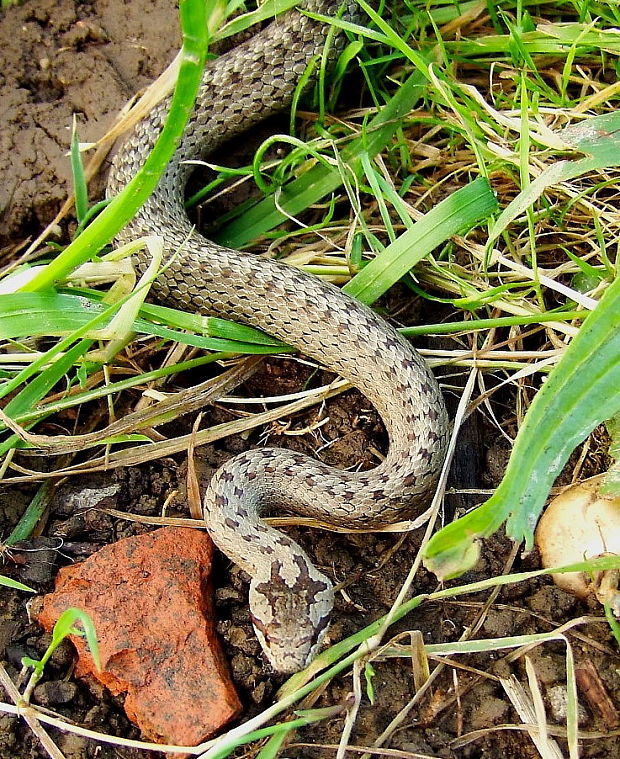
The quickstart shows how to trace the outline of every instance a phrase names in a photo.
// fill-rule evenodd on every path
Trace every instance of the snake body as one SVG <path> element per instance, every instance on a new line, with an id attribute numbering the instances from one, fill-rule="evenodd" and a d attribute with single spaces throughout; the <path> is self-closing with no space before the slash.
<path id="1" fill-rule="evenodd" d="M 220 316 L 254 326 L 292 345 L 352 382 L 376 407 L 388 431 L 391 448 L 379 467 L 365 472 L 340 471 L 297 452 L 271 448 L 251 450 L 233 457 L 214 473 L 204 499 L 204 516 L 211 536 L 220 549 L 251 576 L 250 610 L 256 634 L 272 666 L 280 672 L 293 672 L 305 666 L 315 654 L 326 628 L 333 603 L 333 585 L 291 538 L 265 524 L 259 516 L 276 503 L 290 511 L 344 527 L 367 528 L 388 524 L 410 515 L 427 496 L 436 481 L 445 453 L 448 424 L 441 393 L 423 360 L 383 319 L 333 286 L 277 261 L 249 256 L 217 245 L 194 232 L 183 208 L 183 191 L 191 169 L 182 162 L 205 156 L 226 141 L 289 104 L 296 85 L 311 58 L 322 53 L 327 27 L 294 10 L 280 17 L 253 38 L 207 66 L 196 108 L 178 149 L 150 199 L 117 239 L 121 243 L 149 233 L 163 236 L 167 251 L 182 250 L 152 287 L 157 299 L 182 308 Z M 116 194 L 136 174 L 158 135 L 169 105 L 165 100 L 139 124 L 117 154 L 108 183 L 108 195 Z M 332 0 L 306 0 L 302 7 L 326 15 L 335 15 L 342 3 Z M 359 11 L 355 2 L 345 3 L 344 18 L 355 19 Z M 140 257 L 138 265 L 142 271 L 148 262 Z"/>

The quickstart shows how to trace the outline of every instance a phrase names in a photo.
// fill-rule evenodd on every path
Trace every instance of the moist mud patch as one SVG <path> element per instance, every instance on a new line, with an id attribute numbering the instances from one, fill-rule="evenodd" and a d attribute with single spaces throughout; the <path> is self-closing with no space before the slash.
<path id="1" fill-rule="evenodd" d="M 52 220 L 71 189 L 71 175 L 67 152 L 70 142 L 72 122 L 75 115 L 80 141 L 85 142 L 97 141 L 111 125 L 120 107 L 138 90 L 149 84 L 168 64 L 178 49 L 179 39 L 175 6 L 164 0 L 128 3 L 112 0 L 85 3 L 68 0 L 33 0 L 4 10 L 0 21 L 0 119 L 3 126 L 0 132 L 0 245 L 18 245 L 25 239 L 34 237 Z M 91 187 L 93 194 L 101 195 L 103 185 L 99 181 Z"/>

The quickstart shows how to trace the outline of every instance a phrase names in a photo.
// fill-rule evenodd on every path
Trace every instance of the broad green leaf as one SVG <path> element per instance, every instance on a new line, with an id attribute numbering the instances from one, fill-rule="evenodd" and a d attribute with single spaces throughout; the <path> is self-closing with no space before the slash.
<path id="1" fill-rule="evenodd" d="M 508 535 L 516 541 L 525 540 L 526 548 L 532 545 L 533 531 L 550 489 L 574 449 L 599 424 L 620 412 L 620 277 L 608 287 L 595 310 L 586 318 L 578 333 L 534 399 L 519 430 L 504 477 L 496 491 L 484 504 L 441 530 L 431 539 L 425 550 L 425 565 L 443 579 L 456 576 L 475 564 L 479 553 L 477 539 L 493 534 L 505 521 Z"/>

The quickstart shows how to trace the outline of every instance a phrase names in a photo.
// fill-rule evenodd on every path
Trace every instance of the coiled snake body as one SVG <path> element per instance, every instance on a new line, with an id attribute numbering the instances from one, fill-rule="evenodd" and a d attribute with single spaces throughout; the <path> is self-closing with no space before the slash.
<path id="1" fill-rule="evenodd" d="M 326 27 L 295 10 L 274 20 L 265 30 L 207 67 L 197 104 L 181 144 L 153 195 L 119 237 L 120 243 L 149 233 L 163 236 L 167 251 L 183 249 L 153 286 L 158 298 L 179 307 L 217 315 L 254 326 L 287 342 L 344 377 L 360 389 L 379 411 L 389 433 L 390 447 L 386 459 L 374 470 L 358 473 L 338 470 L 298 453 L 280 449 L 256 449 L 233 457 L 214 474 L 204 500 L 204 515 L 211 536 L 222 551 L 251 575 L 250 608 L 256 634 L 275 670 L 293 672 L 306 665 L 319 647 L 333 603 L 333 588 L 328 578 L 314 567 L 302 549 L 286 535 L 266 525 L 259 516 L 274 503 L 336 525 L 360 529 L 388 524 L 409 515 L 434 486 L 444 456 L 448 424 L 440 390 L 421 357 L 381 318 L 334 287 L 286 265 L 223 248 L 194 233 L 183 207 L 183 192 L 190 169 L 183 161 L 204 156 L 221 144 L 289 104 L 296 84 L 311 58 L 323 51 Z M 116 156 L 108 183 L 108 195 L 116 194 L 138 170 L 159 132 L 168 107 L 167 100 L 155 108 L 137 127 Z M 305 0 L 304 8 L 327 15 L 335 15 L 341 3 L 336 0 Z M 344 17 L 357 18 L 357 3 L 347 2 Z"/>

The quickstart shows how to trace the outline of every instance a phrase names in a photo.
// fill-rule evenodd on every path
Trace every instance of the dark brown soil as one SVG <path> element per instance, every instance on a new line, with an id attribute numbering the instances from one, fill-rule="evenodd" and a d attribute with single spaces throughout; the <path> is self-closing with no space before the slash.
<path id="1" fill-rule="evenodd" d="M 34 0 L 6 11 L 0 21 L 2 131 L 0 135 L 0 202 L 3 212 L 0 234 L 6 260 L 53 218 L 70 189 L 67 151 L 73 114 L 77 116 L 81 141 L 91 141 L 102 135 L 125 100 L 159 74 L 178 49 L 176 9 L 165 0 L 94 0 L 90 2 Z M 58 491 L 41 535 L 7 556 L 2 572 L 48 592 L 57 567 L 88 555 L 103 544 L 148 528 L 114 518 L 93 507 L 114 507 L 134 513 L 157 516 L 172 490 L 180 490 L 166 514 L 187 517 L 184 489 L 185 461 L 183 457 L 67 483 Z M 389 745 L 412 756 L 513 758 L 538 756 L 532 742 L 525 732 L 491 730 L 495 725 L 520 722 L 496 678 L 447 668 L 428 695 L 395 732 Z M 294 530 L 296 536 L 337 582 L 347 580 L 346 595 L 339 597 L 330 634 L 335 642 L 387 612 L 408 572 L 421 536 L 414 532 L 402 541 L 391 535 L 349 536 Z M 329 420 L 316 435 L 295 436 L 269 429 L 269 442 L 311 452 L 329 442 L 320 454 L 325 461 L 341 467 L 372 466 L 385 446 L 384 430 L 363 396 L 353 392 L 293 420 L 295 430 L 310 426 L 327 416 Z M 247 607 L 247 577 L 220 559 L 217 599 L 221 617 L 220 630 L 248 717 L 268 706 L 279 682 L 262 660 L 250 623 Z M 63 645 L 52 659 L 34 700 L 89 728 L 117 735 L 140 738 L 124 715 L 121 704 L 92 682 L 75 682 L 70 678 L 72 657 L 70 645 Z M 503 589 L 491 608 L 479 636 L 494 637 L 543 632 L 590 611 L 543 579 Z M 351 743 L 369 747 L 414 694 L 412 673 L 402 660 L 376 665 L 374 705 L 364 698 Z M 467 423 L 451 484 L 455 488 L 490 488 L 500 479 L 507 453 L 495 430 L 485 427 L 481 413 Z M 22 655 L 40 656 L 49 640 L 29 619 L 23 594 L 2 589 L 0 593 L 0 657 L 16 682 Z M 486 596 L 443 604 L 428 604 L 393 628 L 395 633 L 420 629 L 426 643 L 456 640 L 473 621 Z M 568 634 L 579 665 L 591 660 L 617 704 L 620 687 L 617 674 L 619 659 L 604 623 L 581 628 L 587 639 Z M 246 392 L 287 393 L 326 378 L 309 376 L 309 370 L 291 359 L 265 362 L 247 385 Z M 0 759 L 29 759 L 46 755 L 24 722 L 0 713 Z M 564 648 L 559 643 L 535 649 L 530 653 L 547 699 L 560 692 L 566 676 Z M 137 757 L 148 753 L 113 747 L 50 730 L 66 757 L 71 759 Z M 203 483 L 213 468 L 231 455 L 265 439 L 255 432 L 250 438 L 235 437 L 197 451 Z M 498 536 L 486 544 L 481 562 L 462 582 L 501 574 L 511 545 Z M 33 492 L 12 487 L 0 492 L 0 531 L 5 537 L 21 516 Z M 523 658 L 510 665 L 479 654 L 458 661 L 493 675 L 512 674 L 527 683 Z M 298 733 L 297 740 L 317 745 L 338 743 L 343 723 L 339 717 Z M 618 756 L 620 743 L 610 738 L 582 742 L 582 756 L 592 758 Z M 333 682 L 317 705 L 343 703 L 352 686 L 350 678 Z M 583 729 L 606 731 L 609 727 L 593 705 L 585 706 Z M 290 746 L 287 756 L 330 757 L 335 749 Z M 458 735 L 476 729 L 490 731 L 459 750 L 450 746 Z M 415 592 L 433 591 L 437 586 L 434 577 L 421 570 Z M 537 568 L 536 555 L 515 559 L 514 571 Z M 457 494 L 448 500 L 452 510 L 473 505 Z M 228 412 L 212 408 L 208 422 L 230 419 Z M 550 718 L 562 723 L 561 710 L 548 708 Z"/>
<path id="2" fill-rule="evenodd" d="M 104 134 L 122 104 L 159 74 L 178 49 L 177 17 L 173 4 L 161 0 L 145 3 L 118 3 L 113 0 L 89 3 L 42 0 L 8 10 L 2 17 L 0 27 L 2 67 L 0 73 L 2 127 L 0 149 L 3 159 L 0 169 L 0 207 L 3 211 L 0 239 L 17 242 L 25 236 L 36 236 L 55 215 L 70 189 L 70 168 L 66 153 L 70 140 L 72 119 L 75 114 L 81 142 L 95 141 Z"/>

